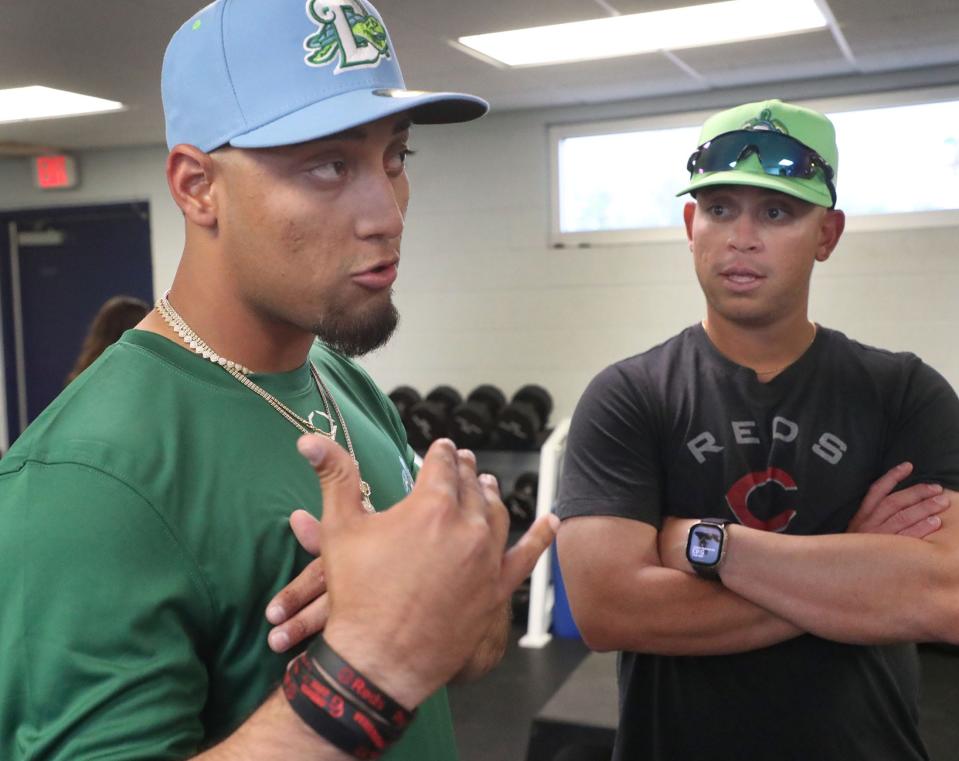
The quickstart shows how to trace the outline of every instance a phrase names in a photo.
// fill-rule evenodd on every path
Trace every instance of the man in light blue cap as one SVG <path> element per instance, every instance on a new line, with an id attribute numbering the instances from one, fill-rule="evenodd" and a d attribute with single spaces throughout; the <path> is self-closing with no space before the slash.
<path id="1" fill-rule="evenodd" d="M 870 348 L 809 319 L 811 272 L 832 256 L 844 229 L 844 214 L 836 208 L 837 153 L 834 128 L 827 116 L 804 106 L 769 100 L 732 107 L 708 119 L 688 159 L 684 217 L 693 266 L 705 299 L 705 319 L 659 345 L 599 372 L 581 398 L 570 426 L 558 510 L 563 519 L 558 548 L 572 609 L 586 641 L 597 649 L 619 650 L 620 716 L 613 761 L 741 760 L 852 761 L 928 759 L 918 727 L 919 665 L 914 641 L 959 641 L 959 398 L 946 380 L 913 354 Z"/>
<path id="2" fill-rule="evenodd" d="M 555 519 L 541 521 L 512 549 L 505 551 L 508 517 L 493 479 L 477 476 L 474 457 L 446 440 L 434 443 L 418 471 L 395 408 L 352 358 L 384 343 L 398 322 L 391 298 L 410 189 L 405 170 L 411 124 L 465 121 L 482 116 L 488 105 L 476 96 L 406 90 L 389 35 L 372 5 L 362 0 L 217 0 L 180 27 L 166 51 L 162 83 L 169 149 L 166 179 L 186 223 L 185 249 L 172 286 L 149 316 L 78 377 L 20 438 L 0 463 L 0 707 L 0 759 L 373 759 L 455 761 L 456 750 L 444 686 L 451 678 L 481 675 L 500 659 L 505 645 L 508 600 L 553 537 Z"/>

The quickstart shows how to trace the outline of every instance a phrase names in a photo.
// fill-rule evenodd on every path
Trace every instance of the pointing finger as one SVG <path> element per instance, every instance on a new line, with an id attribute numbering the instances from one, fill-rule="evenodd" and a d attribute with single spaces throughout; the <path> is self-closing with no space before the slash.
<path id="1" fill-rule="evenodd" d="M 554 540 L 560 523 L 559 519 L 554 514 L 550 513 L 537 519 L 522 537 L 505 553 L 502 565 L 500 584 L 500 594 L 502 599 L 507 599 L 518 586 L 531 574 L 538 559 Z"/>

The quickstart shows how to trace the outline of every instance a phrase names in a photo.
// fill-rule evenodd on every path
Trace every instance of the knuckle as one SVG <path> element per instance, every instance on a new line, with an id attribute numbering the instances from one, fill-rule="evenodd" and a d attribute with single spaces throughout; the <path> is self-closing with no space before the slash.
<path id="1" fill-rule="evenodd" d="M 280 605 L 287 611 L 290 612 L 297 610 L 300 606 L 300 602 L 299 595 L 294 591 L 293 582 L 278 593 L 274 599 Z"/>
<path id="2" fill-rule="evenodd" d="M 928 532 L 922 525 L 917 523 L 901 530 L 896 534 L 903 536 L 918 538 L 924 537 Z"/>
<path id="3" fill-rule="evenodd" d="M 318 559 L 311 562 L 306 568 L 305 575 L 315 586 L 322 586 L 325 582 L 325 577 L 324 566 L 322 560 Z"/>
<path id="4" fill-rule="evenodd" d="M 889 519 L 890 523 L 899 530 L 909 526 L 914 522 L 914 518 L 910 515 L 910 509 L 906 508 L 894 513 Z"/>
<path id="5" fill-rule="evenodd" d="M 453 479 L 445 479 L 432 482 L 424 491 L 424 496 L 431 501 L 435 503 L 438 508 L 443 508 L 448 509 L 456 505 L 457 499 L 457 482 Z"/>
<path id="6" fill-rule="evenodd" d="M 287 626 L 287 633 L 292 644 L 303 640 L 310 633 L 307 624 L 302 616 L 298 616 L 290 621 Z"/>

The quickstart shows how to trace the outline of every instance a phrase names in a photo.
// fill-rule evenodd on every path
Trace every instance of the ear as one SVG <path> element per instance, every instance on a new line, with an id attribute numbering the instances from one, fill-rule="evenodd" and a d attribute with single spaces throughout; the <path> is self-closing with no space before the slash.
<path id="1" fill-rule="evenodd" d="M 683 211 L 683 215 L 687 238 L 689 245 L 691 251 L 692 249 L 693 236 L 692 233 L 692 227 L 696 209 L 696 201 L 688 201 L 685 205 Z"/>
<path id="2" fill-rule="evenodd" d="M 214 227 L 217 222 L 216 203 L 212 192 L 214 171 L 214 163 L 210 155 L 191 145 L 181 144 L 174 147 L 167 156 L 166 171 L 168 185 L 173 199 L 189 222 L 204 227 Z"/>
<path id="3" fill-rule="evenodd" d="M 816 254 L 816 261 L 823 262 L 829 258 L 839 241 L 844 230 L 845 224 L 845 216 L 843 211 L 837 209 L 827 210 L 822 220 L 819 242 Z"/>

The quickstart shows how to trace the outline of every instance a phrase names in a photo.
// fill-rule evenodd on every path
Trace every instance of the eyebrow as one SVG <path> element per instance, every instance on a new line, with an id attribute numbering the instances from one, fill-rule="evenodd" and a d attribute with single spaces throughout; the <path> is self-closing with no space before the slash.
<path id="1" fill-rule="evenodd" d="M 323 141 L 335 141 L 339 140 L 358 141 L 362 141 L 368 138 L 368 132 L 361 127 L 354 127 L 319 139 Z M 411 119 L 407 118 L 397 122 L 393 129 L 393 135 L 400 134 L 410 129 L 412 125 Z"/>

